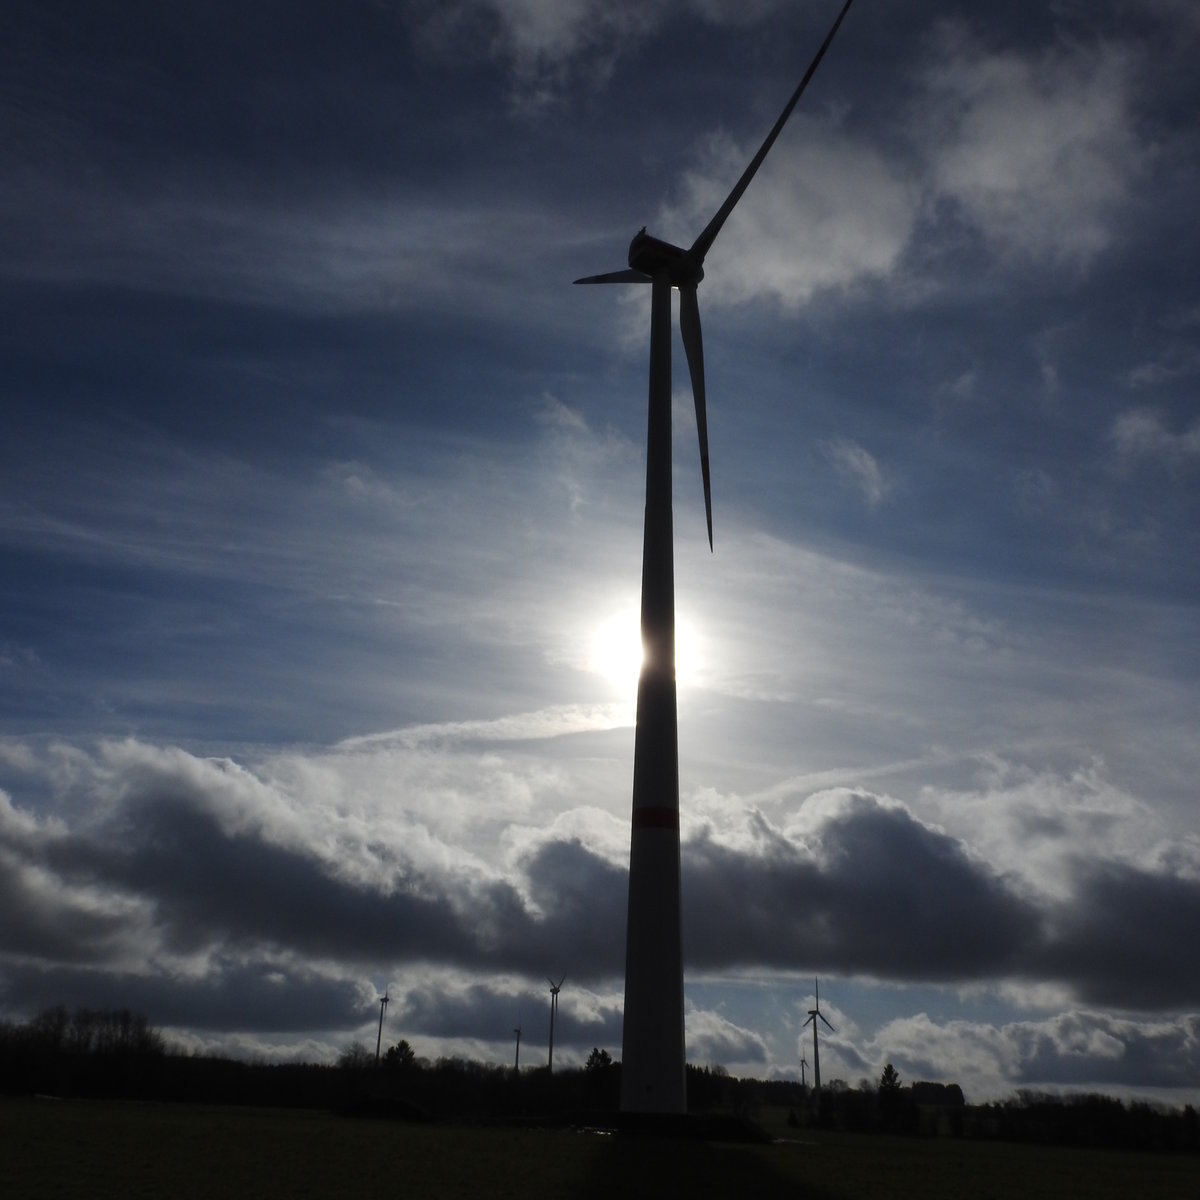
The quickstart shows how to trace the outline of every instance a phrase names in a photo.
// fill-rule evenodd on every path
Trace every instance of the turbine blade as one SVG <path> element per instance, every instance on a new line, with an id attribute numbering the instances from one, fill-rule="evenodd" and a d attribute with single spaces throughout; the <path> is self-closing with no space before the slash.
<path id="1" fill-rule="evenodd" d="M 702 336 L 696 285 L 680 286 L 680 327 L 691 379 L 695 408 L 708 537 L 711 553 L 713 546 L 710 473 L 706 412 L 706 402 Z"/>
<path id="2" fill-rule="evenodd" d="M 744 193 L 775 141 L 815 72 L 830 45 L 853 1 L 846 0 L 841 11 L 792 96 L 764 142 L 719 210 L 693 244 L 689 253 L 702 263 L 707 253 L 726 220 Z"/>
<path id="3" fill-rule="evenodd" d="M 819 1014 L 820 1018 L 830 1030 L 832 1032 L 837 1032 L 834 1028 L 828 1021 L 823 1014 Z"/>
<path id="4" fill-rule="evenodd" d="M 574 280 L 574 284 L 638 283 L 652 283 L 651 277 L 640 271 L 632 269 L 599 274 Z"/>

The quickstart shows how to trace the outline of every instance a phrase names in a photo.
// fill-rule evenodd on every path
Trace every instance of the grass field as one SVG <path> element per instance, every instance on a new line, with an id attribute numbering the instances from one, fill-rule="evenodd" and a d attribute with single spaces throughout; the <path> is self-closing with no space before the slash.
<path id="1" fill-rule="evenodd" d="M 932 1200 L 1038 1200 L 1049 1197 L 1095 1200 L 1190 1200 L 1200 1196 L 1200 1158 L 1041 1148 L 966 1141 L 941 1141 L 814 1133 L 772 1145 L 745 1146 L 530 1129 L 462 1128 L 347 1119 L 316 1112 L 54 1101 L 0 1102 L 0 1193 L 9 1200 L 230 1197 L 396 1198 L 519 1197 L 738 1197 L 828 1200 L 887 1200 L 896 1196 Z"/>

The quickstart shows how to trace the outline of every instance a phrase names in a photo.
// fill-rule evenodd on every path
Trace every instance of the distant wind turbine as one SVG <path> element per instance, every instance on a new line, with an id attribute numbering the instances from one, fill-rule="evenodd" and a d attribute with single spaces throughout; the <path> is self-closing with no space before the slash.
<path id="1" fill-rule="evenodd" d="M 709 546 L 712 550 L 711 496 L 702 339 L 697 297 L 706 254 L 764 160 L 829 47 L 850 6 L 848 0 L 768 136 L 718 211 L 687 250 L 639 231 L 630 244 L 627 269 L 578 279 L 575 283 L 651 283 L 649 406 L 641 606 L 641 633 L 644 653 L 637 697 L 628 905 L 621 1108 L 626 1111 L 681 1113 L 686 1111 L 680 868 L 677 699 L 676 687 L 672 507 L 671 387 L 672 289 L 680 291 L 680 328 L 693 390 Z"/>
<path id="2" fill-rule="evenodd" d="M 802 1077 L 802 1088 L 806 1086 L 806 1077 L 805 1073 L 807 1065 L 803 1050 L 800 1062 Z"/>
<path id="3" fill-rule="evenodd" d="M 377 1038 L 376 1067 L 379 1063 L 381 1046 L 382 1028 L 384 1018 L 384 1014 L 387 1006 L 390 1001 L 390 997 L 385 990 L 385 995 L 379 998 L 380 1008 L 380 1014 Z"/>
<path id="4" fill-rule="evenodd" d="M 552 1074 L 553 1066 L 554 1035 L 559 993 L 566 975 L 563 975 L 556 985 L 548 976 L 547 982 L 550 984 L 551 996 L 550 1023 L 548 1065 L 548 1072 Z"/>
<path id="5" fill-rule="evenodd" d="M 815 1008 L 808 1011 L 808 1018 L 802 1028 L 812 1023 L 813 1029 L 814 1063 L 814 1091 L 820 1093 L 821 1083 L 819 1059 L 818 1021 L 823 1022 L 831 1032 L 837 1032 L 820 1011 L 819 1006 L 819 983 L 815 978 L 814 982 L 815 992 Z"/>
<path id="6" fill-rule="evenodd" d="M 519 1024 L 514 1030 L 516 1037 L 516 1048 L 514 1066 L 514 1072 L 519 1074 L 519 1059 L 521 1035 L 522 1031 Z"/>

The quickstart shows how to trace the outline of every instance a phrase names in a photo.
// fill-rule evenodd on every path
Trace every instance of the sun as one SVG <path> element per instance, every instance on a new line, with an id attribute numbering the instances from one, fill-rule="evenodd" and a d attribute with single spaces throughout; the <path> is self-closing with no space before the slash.
<path id="1" fill-rule="evenodd" d="M 621 695 L 635 697 L 643 659 L 638 608 L 633 602 L 600 619 L 592 628 L 587 663 L 588 670 L 602 677 Z M 701 640 L 696 623 L 689 616 L 676 612 L 676 679 L 679 688 L 697 685 L 701 672 Z"/>
<path id="2" fill-rule="evenodd" d="M 599 620 L 592 628 L 587 664 L 588 670 L 602 677 L 619 693 L 631 696 L 635 693 L 643 659 L 637 606 L 630 604 Z"/>

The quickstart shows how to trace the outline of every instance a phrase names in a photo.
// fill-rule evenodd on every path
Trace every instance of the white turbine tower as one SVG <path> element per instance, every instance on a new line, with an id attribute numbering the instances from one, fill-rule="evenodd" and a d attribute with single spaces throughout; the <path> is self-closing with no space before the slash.
<path id="1" fill-rule="evenodd" d="M 711 501 L 702 339 L 697 297 L 705 256 L 767 155 L 826 52 L 851 5 L 848 0 L 768 136 L 716 214 L 688 250 L 639 232 L 629 246 L 628 269 L 579 279 L 577 283 L 651 283 L 649 403 L 641 608 L 641 631 L 644 655 L 637 697 L 627 929 L 621 1109 L 652 1114 L 686 1112 L 680 867 L 677 698 L 676 692 L 672 506 L 671 403 L 671 316 L 673 288 L 680 291 L 680 328 L 693 389 L 709 544 L 712 549 Z"/>
<path id="2" fill-rule="evenodd" d="M 553 1066 L 554 1039 L 555 1025 L 558 1003 L 558 997 L 562 984 L 565 979 L 565 974 L 560 979 L 556 985 L 552 979 L 548 977 L 547 981 L 550 985 L 551 997 L 549 1041 L 548 1068 L 548 1073 L 552 1074 Z"/>
<path id="3" fill-rule="evenodd" d="M 813 1029 L 814 1065 L 814 1092 L 819 1093 L 821 1088 L 821 1083 L 819 1057 L 818 1022 L 823 1022 L 831 1032 L 837 1032 L 820 1011 L 819 1006 L 819 983 L 815 978 L 814 982 L 815 994 L 815 1008 L 808 1011 L 808 1018 L 802 1027 L 803 1028 L 812 1023 Z"/>

